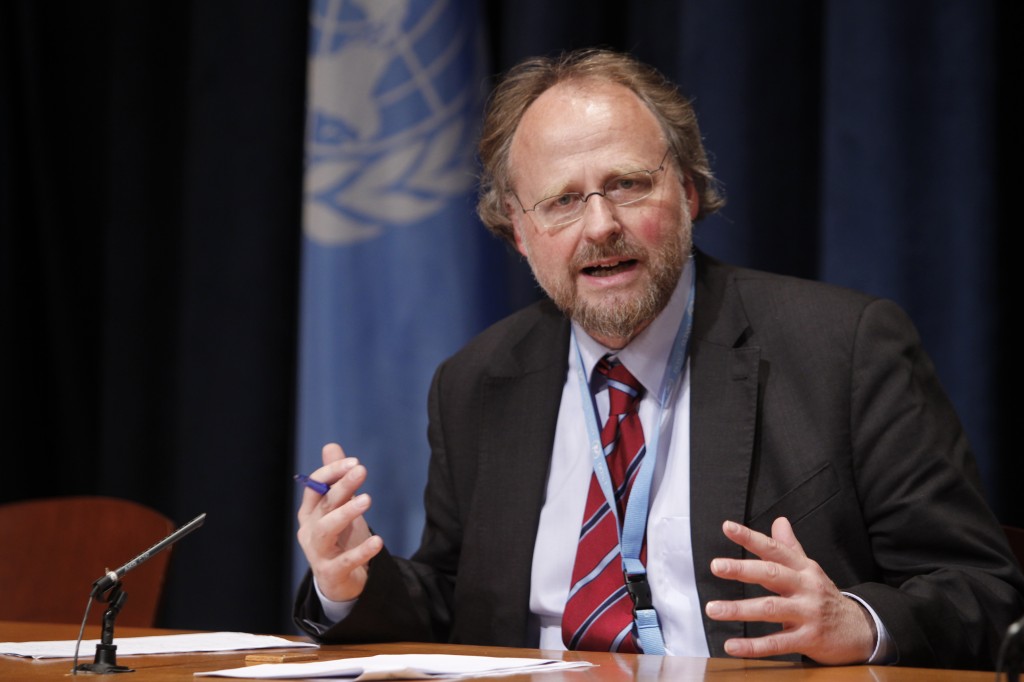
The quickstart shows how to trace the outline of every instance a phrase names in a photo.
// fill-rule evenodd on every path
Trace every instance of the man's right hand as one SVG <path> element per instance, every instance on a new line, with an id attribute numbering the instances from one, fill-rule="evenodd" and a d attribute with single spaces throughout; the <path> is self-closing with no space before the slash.
<path id="1" fill-rule="evenodd" d="M 299 527 L 297 535 L 298 541 L 309 563 L 318 586 L 324 597 L 333 601 L 347 601 L 355 599 L 362 593 L 368 577 L 367 564 L 383 547 L 383 540 L 378 536 L 372 535 L 363 516 L 371 504 L 369 494 L 356 495 L 356 491 L 366 481 L 367 471 L 354 457 L 346 457 L 340 445 L 333 443 L 324 446 L 322 452 L 323 466 L 312 473 L 311 478 L 331 485 L 329 491 L 323 497 L 307 487 L 298 513 Z"/>

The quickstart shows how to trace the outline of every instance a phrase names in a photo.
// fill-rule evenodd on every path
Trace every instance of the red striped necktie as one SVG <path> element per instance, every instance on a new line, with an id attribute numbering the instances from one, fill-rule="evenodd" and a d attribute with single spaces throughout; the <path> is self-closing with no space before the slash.
<path id="1" fill-rule="evenodd" d="M 572 577 L 572 582 L 562 621 L 563 641 L 569 650 L 640 652 L 633 628 L 633 602 L 626 588 L 619 545 L 618 526 L 596 476 L 592 473 Z M 608 360 L 607 356 L 599 361 L 595 371 L 606 377 L 610 407 L 608 419 L 601 433 L 601 440 L 613 487 L 619 519 L 624 519 L 630 491 L 645 452 L 645 439 L 637 410 L 644 388 L 617 359 Z M 646 545 L 645 541 L 641 559 L 645 564 Z"/>

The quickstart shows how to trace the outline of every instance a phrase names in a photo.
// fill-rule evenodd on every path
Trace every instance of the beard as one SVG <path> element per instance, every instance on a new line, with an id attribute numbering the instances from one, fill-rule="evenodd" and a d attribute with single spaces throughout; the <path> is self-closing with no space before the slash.
<path id="1" fill-rule="evenodd" d="M 574 255 L 564 275 L 545 276 L 540 274 L 529 259 L 535 279 L 560 310 L 591 336 L 630 340 L 653 320 L 665 307 L 672 296 L 692 247 L 691 224 L 684 212 L 684 223 L 680 226 L 678 237 L 649 250 L 638 244 L 625 232 L 621 232 L 612 240 L 601 244 L 583 243 Z M 590 298 L 582 296 L 578 293 L 577 276 L 586 263 L 603 259 L 638 259 L 646 264 L 647 279 L 640 291 L 622 291 Z"/>

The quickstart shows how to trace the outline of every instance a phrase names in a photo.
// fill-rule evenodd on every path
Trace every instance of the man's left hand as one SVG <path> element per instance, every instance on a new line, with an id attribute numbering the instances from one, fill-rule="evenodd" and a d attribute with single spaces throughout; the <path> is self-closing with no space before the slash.
<path id="1" fill-rule="evenodd" d="M 872 617 L 858 602 L 843 595 L 817 563 L 806 556 L 787 519 L 778 517 L 772 525 L 772 538 L 731 521 L 723 523 L 723 532 L 728 538 L 759 558 L 743 560 L 716 558 L 711 563 L 711 571 L 718 577 L 762 586 L 775 595 L 732 601 L 711 601 L 706 604 L 706 614 L 712 619 L 722 621 L 760 621 L 782 624 L 780 632 L 757 638 L 734 638 L 725 642 L 726 653 L 739 657 L 763 657 L 798 653 L 821 663 L 837 665 L 862 663 L 868 660 L 875 646 L 876 634 Z"/>

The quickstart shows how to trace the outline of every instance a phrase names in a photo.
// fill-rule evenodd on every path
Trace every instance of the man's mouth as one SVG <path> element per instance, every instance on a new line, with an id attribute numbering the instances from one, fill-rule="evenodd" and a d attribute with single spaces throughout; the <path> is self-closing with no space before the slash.
<path id="1" fill-rule="evenodd" d="M 582 268 L 581 272 L 587 276 L 600 277 L 607 277 L 622 272 L 631 268 L 637 264 L 637 260 L 633 259 L 626 259 Z"/>

